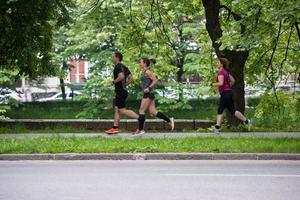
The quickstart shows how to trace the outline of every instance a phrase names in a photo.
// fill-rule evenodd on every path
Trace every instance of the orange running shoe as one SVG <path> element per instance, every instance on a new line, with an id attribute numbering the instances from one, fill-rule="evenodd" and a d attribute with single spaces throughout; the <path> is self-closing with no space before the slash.
<path id="1" fill-rule="evenodd" d="M 119 130 L 118 128 L 111 128 L 107 130 L 104 132 L 110 135 L 114 134 L 118 134 Z"/>

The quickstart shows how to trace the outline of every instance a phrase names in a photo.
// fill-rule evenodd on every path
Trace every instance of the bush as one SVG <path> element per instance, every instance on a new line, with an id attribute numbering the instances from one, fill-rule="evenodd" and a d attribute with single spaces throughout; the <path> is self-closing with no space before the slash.
<path id="1" fill-rule="evenodd" d="M 261 98 L 262 97 L 250 97 L 246 99 L 246 105 L 249 107 L 254 108 L 258 106 L 260 102 Z"/>
<path id="2" fill-rule="evenodd" d="M 256 123 L 258 126 L 262 126 L 268 128 L 280 129 L 291 130 L 291 131 L 299 128 L 300 118 L 300 109 L 299 105 L 300 100 L 299 96 L 287 96 L 282 92 L 278 92 L 275 94 L 267 94 L 263 95 L 258 106 L 257 105 L 255 113 Z"/>
<path id="3" fill-rule="evenodd" d="M 16 106 L 16 105 L 11 106 L 11 109 L 7 111 L 7 117 L 11 118 L 20 119 L 62 119 L 75 118 L 76 114 L 81 110 L 86 103 L 87 102 L 79 101 L 51 101 L 47 102 L 28 102 L 20 104 Z"/>

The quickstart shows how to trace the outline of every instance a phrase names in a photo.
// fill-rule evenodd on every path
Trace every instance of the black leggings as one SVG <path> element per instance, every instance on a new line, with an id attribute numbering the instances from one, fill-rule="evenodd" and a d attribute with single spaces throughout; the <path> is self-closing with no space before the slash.
<path id="1" fill-rule="evenodd" d="M 218 115 L 222 114 L 225 108 L 227 108 L 229 112 L 233 115 L 235 112 L 236 111 L 234 105 L 232 92 L 231 90 L 229 91 L 224 91 L 221 95 L 219 103 L 218 111 Z"/>

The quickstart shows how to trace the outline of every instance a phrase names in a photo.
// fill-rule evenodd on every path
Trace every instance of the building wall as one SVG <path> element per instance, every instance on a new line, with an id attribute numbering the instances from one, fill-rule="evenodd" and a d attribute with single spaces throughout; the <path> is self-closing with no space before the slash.
<path id="1" fill-rule="evenodd" d="M 88 77 L 89 63 L 88 61 L 82 60 L 77 60 L 73 59 L 69 61 L 70 68 L 69 77 L 70 83 L 82 83 L 86 82 L 86 78 Z"/>

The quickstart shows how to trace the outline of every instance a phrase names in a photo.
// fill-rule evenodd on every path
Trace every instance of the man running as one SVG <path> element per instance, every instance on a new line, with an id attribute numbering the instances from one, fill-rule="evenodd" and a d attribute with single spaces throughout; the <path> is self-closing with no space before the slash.
<path id="1" fill-rule="evenodd" d="M 216 83 L 211 83 L 210 86 L 214 86 L 219 88 L 218 89 L 220 94 L 220 98 L 218 110 L 217 121 L 214 129 L 214 133 L 219 134 L 220 132 L 221 123 L 222 119 L 222 114 L 225 108 L 227 108 L 231 114 L 235 116 L 237 118 L 242 121 L 247 125 L 250 127 L 251 123 L 250 119 L 246 119 L 246 118 L 241 112 L 236 110 L 234 106 L 233 97 L 231 87 L 234 83 L 235 81 L 233 77 L 229 74 L 229 66 L 230 62 L 225 58 L 220 58 L 220 62 L 217 66 L 219 69 L 218 73 L 216 77 Z"/>
<path id="2" fill-rule="evenodd" d="M 141 58 L 139 64 L 142 72 L 141 75 L 141 84 L 140 84 L 144 94 L 143 95 L 143 99 L 142 99 L 139 111 L 139 116 L 138 120 L 139 122 L 139 126 L 138 130 L 132 135 L 140 135 L 145 133 L 144 129 L 145 119 L 145 114 L 146 110 L 148 110 L 150 114 L 164 120 L 165 121 L 171 126 L 171 130 L 174 130 L 174 118 L 170 118 L 166 116 L 162 113 L 157 111 L 155 103 L 154 87 L 156 86 L 158 80 L 152 72 L 149 67 L 151 63 L 155 64 L 155 60 L 151 60 L 147 58 Z"/>
<path id="3" fill-rule="evenodd" d="M 138 119 L 140 117 L 136 113 L 131 110 L 126 109 L 126 100 L 128 95 L 127 86 L 129 84 L 132 82 L 132 75 L 128 68 L 124 65 L 121 63 L 123 59 L 123 55 L 119 52 L 115 52 L 112 56 L 112 61 L 115 66 L 113 71 L 114 77 L 114 81 L 113 79 L 112 83 L 115 87 L 115 91 L 116 95 L 114 101 L 114 106 L 115 112 L 114 119 L 114 123 L 113 127 L 104 132 L 108 134 L 117 134 L 119 131 L 120 114 L 124 114 L 129 117 L 134 119 Z"/>

